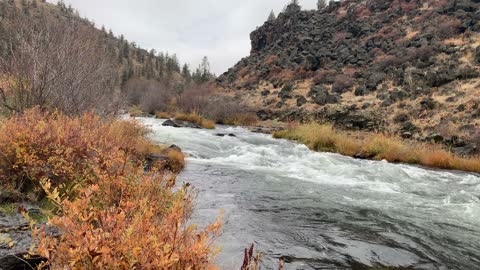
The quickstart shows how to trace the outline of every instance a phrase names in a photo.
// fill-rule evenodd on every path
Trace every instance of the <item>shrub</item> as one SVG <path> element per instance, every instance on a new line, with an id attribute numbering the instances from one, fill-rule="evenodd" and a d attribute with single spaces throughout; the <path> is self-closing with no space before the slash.
<path id="1" fill-rule="evenodd" d="M 345 32 L 336 32 L 333 37 L 332 40 L 335 45 L 338 46 L 344 42 L 347 36 L 347 33 Z"/>
<path id="2" fill-rule="evenodd" d="M 275 73 L 271 75 L 271 80 L 277 80 L 283 82 L 290 82 L 294 80 L 296 78 L 296 74 L 294 70 L 281 69 L 280 67 L 281 71 L 279 73 Z"/>
<path id="3" fill-rule="evenodd" d="M 338 93 L 343 93 L 348 91 L 354 85 L 354 81 L 351 77 L 344 74 L 340 74 L 335 77 L 335 81 L 332 87 L 332 91 Z"/>
<path id="4" fill-rule="evenodd" d="M 441 16 L 438 20 L 437 19 L 438 23 L 433 31 L 441 38 L 443 39 L 447 39 L 452 37 L 459 33 L 462 22 L 458 19 L 447 16 Z"/>
<path id="5" fill-rule="evenodd" d="M 315 85 L 320 84 L 326 84 L 333 83 L 335 80 L 335 76 L 337 72 L 334 70 L 320 70 L 316 72 L 316 74 L 313 79 L 313 82 Z"/>
<path id="6" fill-rule="evenodd" d="M 270 56 L 266 57 L 265 62 L 266 65 L 271 65 L 276 63 L 279 59 L 279 57 L 275 55 L 268 55 Z"/>
<path id="7" fill-rule="evenodd" d="M 407 49 L 407 58 L 411 60 L 419 59 L 423 61 L 425 61 L 427 60 L 435 54 L 435 50 L 433 46 L 423 46 L 419 48 L 412 47 Z"/>
<path id="8" fill-rule="evenodd" d="M 40 181 L 48 176 L 54 186 L 70 189 L 77 184 L 93 183 L 97 180 L 92 174 L 91 163 L 110 164 L 115 157 L 122 154 L 132 162 L 141 162 L 144 156 L 154 147 L 144 136 L 147 130 L 135 122 L 129 121 L 123 121 L 103 120 L 99 117 L 92 114 L 86 114 L 80 117 L 73 118 L 57 113 L 42 113 L 37 108 L 3 121 L 0 127 L 0 177 L 2 181 L 2 185 L 24 191 L 31 191 L 37 196 L 41 195 Z M 118 167 L 112 167 L 109 173 L 114 174 L 118 173 Z"/>
<path id="9" fill-rule="evenodd" d="M 192 210 L 192 194 L 187 185 L 174 189 L 176 174 L 166 170 L 162 163 L 157 164 L 146 174 L 143 161 L 146 153 L 161 151 L 171 158 L 170 166 L 177 172 L 184 164 L 183 156 L 177 149 L 169 148 L 166 153 L 162 147 L 154 146 L 145 137 L 147 130 L 135 122 L 103 119 L 92 114 L 86 114 L 80 117 L 69 117 L 59 113 L 41 113 L 37 108 L 0 122 L 0 175 L 2 187 L 23 187 L 28 180 L 38 192 L 43 191 L 54 206 L 54 216 L 49 219 L 48 227 L 32 225 L 35 244 L 29 253 L 48 259 L 39 269 L 215 269 L 213 263 L 216 252 L 213 242 L 219 235 L 221 224 L 220 220 L 199 231 L 189 220 Z M 56 227 L 53 235 L 50 226 Z"/>
<path id="10" fill-rule="evenodd" d="M 197 113 L 200 112 L 210 104 L 211 98 L 213 94 L 214 90 L 212 86 L 207 84 L 203 84 L 201 85 L 195 85 L 188 88 L 177 98 L 177 110 L 178 110 L 187 114 Z"/>
<path id="11" fill-rule="evenodd" d="M 475 133 L 474 134 L 472 139 L 473 143 L 475 143 L 478 149 L 479 147 L 480 149 L 480 129 L 476 129 Z"/>
<path id="12" fill-rule="evenodd" d="M 250 67 L 246 66 L 242 68 L 238 71 L 238 77 L 241 78 L 245 77 L 250 71 Z"/>
<path id="13" fill-rule="evenodd" d="M 170 191 L 174 178 L 155 173 L 143 176 L 143 170 L 131 171 L 127 174 L 112 176 L 102 173 L 101 169 L 97 168 L 99 182 L 81 189 L 77 198 L 73 200 L 62 198 L 45 181 L 44 186 L 49 196 L 58 206 L 63 215 L 51 218 L 49 224 L 61 230 L 62 236 L 57 238 L 49 234 L 45 228 L 34 229 L 33 233 L 39 244 L 32 250 L 49 261 L 40 268 L 51 269 L 194 269 L 216 269 L 213 264 L 216 250 L 212 243 L 219 235 L 221 223 L 218 221 L 210 225 L 204 230 L 197 230 L 195 226 L 188 223 L 191 212 L 191 194 L 186 186 L 175 192 Z"/>
<path id="14" fill-rule="evenodd" d="M 404 59 L 398 57 L 394 55 L 387 55 L 383 54 L 378 56 L 377 56 L 375 60 L 374 61 L 375 68 L 380 71 L 391 66 L 398 66 L 404 63 Z"/>
<path id="15" fill-rule="evenodd" d="M 144 112 L 153 114 L 157 111 L 166 111 L 170 109 L 170 105 L 173 98 L 173 93 L 164 85 L 158 81 L 141 79 L 131 79 L 125 86 L 123 90 L 127 98 L 129 104 L 136 105 Z"/>
<path id="16" fill-rule="evenodd" d="M 254 123 L 256 119 L 255 113 L 246 105 L 237 98 L 228 96 L 220 95 L 215 95 L 211 97 L 211 98 L 209 103 L 206 108 L 203 108 L 200 113 L 210 119 L 214 119 L 218 123 L 237 125 L 249 125 Z"/>

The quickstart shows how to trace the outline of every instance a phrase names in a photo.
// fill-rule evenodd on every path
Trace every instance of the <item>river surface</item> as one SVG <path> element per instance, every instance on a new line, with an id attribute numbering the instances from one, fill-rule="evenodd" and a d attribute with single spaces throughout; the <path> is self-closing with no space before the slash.
<path id="1" fill-rule="evenodd" d="M 165 127 L 161 126 L 163 120 L 140 118 L 141 122 L 153 129 L 151 137 L 155 142 L 179 145 L 189 156 L 185 170 L 177 181 L 191 183 L 199 192 L 193 222 L 203 225 L 213 221 L 223 208 L 224 231 L 217 243 L 223 249 L 216 260 L 221 269 L 239 269 L 243 260 L 243 249 L 255 242 L 256 250 L 263 253 L 263 269 L 277 269 L 279 257 L 283 257 L 286 262 L 285 269 L 363 269 L 367 266 L 384 266 L 407 267 L 411 269 L 480 269 L 480 176 L 466 173 L 431 170 L 413 166 L 358 160 L 334 154 L 313 152 L 302 145 L 284 140 L 277 140 L 268 135 L 252 133 L 242 128 L 221 126 L 214 130 L 205 130 Z M 217 137 L 217 133 L 234 133 L 236 137 Z"/>

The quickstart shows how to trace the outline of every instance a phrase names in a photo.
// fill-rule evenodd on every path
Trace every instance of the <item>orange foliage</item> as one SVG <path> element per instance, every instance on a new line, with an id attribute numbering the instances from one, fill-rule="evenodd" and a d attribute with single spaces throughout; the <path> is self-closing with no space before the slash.
<path id="1" fill-rule="evenodd" d="M 192 210 L 192 195 L 188 185 L 174 190 L 176 174 L 168 170 L 161 164 L 157 164 L 146 174 L 144 166 L 144 154 L 160 150 L 144 137 L 146 130 L 134 121 L 106 120 L 92 114 L 86 114 L 80 117 L 69 117 L 58 113 L 46 114 L 34 109 L 0 122 L 0 175 L 4 185 L 19 187 L 21 182 L 29 181 L 34 184 L 37 194 L 45 193 L 52 203 L 55 215 L 49 219 L 48 227 L 32 226 L 36 246 L 32 246 L 31 253 L 48 259 L 40 268 L 54 269 L 215 269 L 213 258 L 217 252 L 213 244 L 221 229 L 221 222 L 217 221 L 200 231 L 189 220 Z M 172 149 L 165 154 L 176 161 L 177 170 L 183 167 L 184 159 L 177 150 Z M 53 235 L 50 226 L 59 232 Z"/>
<path id="2" fill-rule="evenodd" d="M 14 188 L 21 189 L 29 184 L 33 184 L 35 191 L 40 192 L 39 181 L 47 176 L 55 186 L 65 185 L 70 186 L 83 182 L 91 183 L 95 181 L 90 162 L 94 161 L 101 165 L 110 164 L 113 157 L 119 155 L 136 163 L 141 163 L 144 155 L 148 153 L 153 146 L 144 136 L 148 131 L 134 121 L 118 121 L 104 120 L 97 116 L 89 113 L 77 118 L 73 118 L 57 113 L 43 113 L 36 109 L 33 109 L 4 121 L 0 125 L 0 178 L 3 179 L 2 184 Z M 118 172 L 119 168 L 111 166 L 109 173 L 114 175 Z"/>
<path id="3" fill-rule="evenodd" d="M 61 198 L 47 181 L 43 183 L 48 195 L 58 206 L 62 215 L 51 218 L 48 222 L 60 230 L 61 236 L 55 237 L 47 233 L 45 229 L 34 229 L 33 234 L 39 242 L 34 253 L 46 258 L 49 262 L 42 267 L 53 269 L 216 269 L 212 262 L 217 250 L 212 244 L 219 234 L 221 226 L 220 220 L 212 224 L 204 230 L 198 231 L 195 226 L 188 223 L 191 212 L 192 197 L 187 186 L 176 192 L 172 192 L 171 188 L 174 183 L 174 176 L 156 172 L 144 176 L 142 168 L 132 168 L 126 173 L 115 176 L 108 175 L 102 169 L 97 167 L 94 172 L 98 177 L 98 182 L 81 189 L 78 197 L 73 200 Z"/>

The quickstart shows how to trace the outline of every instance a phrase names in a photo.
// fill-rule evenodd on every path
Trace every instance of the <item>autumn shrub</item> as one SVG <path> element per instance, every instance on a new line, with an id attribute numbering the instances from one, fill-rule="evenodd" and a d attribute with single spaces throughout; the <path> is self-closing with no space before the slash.
<path id="1" fill-rule="evenodd" d="M 246 76 L 250 71 L 250 67 L 246 66 L 242 68 L 238 71 L 238 74 L 239 78 L 242 78 Z"/>
<path id="2" fill-rule="evenodd" d="M 349 76 L 344 74 L 340 74 L 335 77 L 335 80 L 332 87 L 332 91 L 336 92 L 337 93 L 342 93 L 346 92 L 352 88 L 354 84 L 354 80 Z"/>
<path id="3" fill-rule="evenodd" d="M 333 83 L 335 79 L 335 77 L 337 73 L 335 70 L 323 70 L 323 69 L 317 71 L 313 79 L 313 83 L 316 84 L 326 84 Z"/>
<path id="4" fill-rule="evenodd" d="M 78 194 L 75 198 L 61 196 L 48 180 L 43 180 L 42 185 L 49 197 L 57 206 L 59 214 L 49 220 L 49 225 L 59 230 L 60 236 L 52 235 L 47 228 L 34 228 L 33 234 L 38 243 L 32 248 L 31 253 L 39 255 L 48 260 L 41 268 L 50 269 L 203 269 L 215 269 L 213 257 L 218 252 L 213 243 L 219 234 L 221 226 L 220 220 L 199 231 L 195 225 L 188 223 L 192 210 L 192 193 L 186 185 L 176 191 L 171 190 L 175 184 L 175 175 L 160 169 L 145 174 L 143 167 L 127 161 L 119 151 L 111 164 L 92 163 L 92 172 L 97 181 L 79 189 Z M 118 166 L 123 169 L 115 174 L 108 173 L 112 168 Z"/>
<path id="5" fill-rule="evenodd" d="M 405 59 L 398 57 L 394 55 L 387 55 L 383 54 L 378 56 L 377 56 L 374 61 L 374 65 L 377 70 L 383 70 L 386 68 L 393 66 L 398 66 L 404 63 L 405 61 Z"/>
<path id="6" fill-rule="evenodd" d="M 145 136 L 148 131 L 136 122 L 101 118 L 89 113 L 79 117 L 71 117 L 58 113 L 43 113 L 39 110 L 34 109 L 0 122 L 0 176 L 2 188 L 17 188 L 21 190 L 30 185 L 37 195 L 43 193 L 51 202 L 53 215 L 45 226 L 32 225 L 35 242 L 30 251 L 31 255 L 40 256 L 47 260 L 39 269 L 216 269 L 212 262 L 217 250 L 213 243 L 219 234 L 221 225 L 219 220 L 201 230 L 189 222 L 194 195 L 187 185 L 176 187 L 176 174 L 184 165 L 184 158 L 180 151 L 174 147 L 166 148 L 153 145 Z M 170 170 L 160 162 L 153 165 L 146 173 L 144 160 L 147 153 L 161 153 L 169 157 L 168 165 Z"/>
<path id="7" fill-rule="evenodd" d="M 137 105 L 140 110 L 144 112 L 153 114 L 157 111 L 166 111 L 170 109 L 170 104 L 173 98 L 173 92 L 163 83 L 159 82 L 155 80 L 137 79 L 133 79 L 128 81 L 126 85 L 123 88 L 123 93 L 127 98 L 128 103 L 132 105 Z"/>
<path id="8" fill-rule="evenodd" d="M 180 151 L 176 149 L 168 149 L 166 152 L 167 157 L 168 155 L 169 160 L 168 165 L 167 163 L 169 169 L 174 172 L 180 172 L 185 166 L 185 155 Z"/>
<path id="9" fill-rule="evenodd" d="M 386 160 L 390 162 L 398 162 L 421 165 L 436 168 L 461 170 L 472 172 L 480 172 L 480 157 L 463 158 L 452 153 L 438 145 L 401 140 L 402 139 L 392 135 L 378 134 L 368 134 L 353 132 L 347 132 L 338 130 L 327 124 L 309 123 L 300 125 L 293 125 L 286 129 L 272 134 L 276 138 L 281 138 L 295 140 L 303 143 L 311 149 L 316 151 L 333 152 L 339 153 L 344 155 L 364 157 L 379 160 Z"/>
<path id="10" fill-rule="evenodd" d="M 202 109 L 206 108 L 211 101 L 212 96 L 214 91 L 213 86 L 206 84 L 202 85 L 194 85 L 191 87 L 186 89 L 181 95 L 177 97 L 176 102 L 176 110 L 187 114 L 196 113 L 202 111 Z"/>
<path id="11" fill-rule="evenodd" d="M 296 74 L 294 70 L 287 69 L 283 69 L 278 73 L 271 74 L 271 80 L 277 80 L 283 82 L 289 82 L 293 81 L 296 77 Z"/>
<path id="12" fill-rule="evenodd" d="M 46 177 L 50 179 L 53 185 L 67 189 L 79 184 L 96 182 L 95 177 L 92 173 L 91 163 L 94 159 L 100 164 L 108 164 L 112 163 L 112 157 L 120 153 L 133 162 L 141 162 L 144 156 L 153 146 L 144 136 L 147 130 L 135 122 L 106 120 L 93 114 L 87 113 L 80 117 L 69 117 L 59 113 L 43 113 L 36 109 L 26 111 L 23 115 L 18 115 L 2 121 L 0 126 L 0 176 L 3 186 L 24 191 L 31 191 L 37 195 L 41 194 L 40 181 Z M 115 174 L 122 168 L 113 166 L 108 173 Z"/>
<path id="13" fill-rule="evenodd" d="M 210 101 L 206 107 L 202 109 L 199 113 L 205 116 L 206 118 L 215 120 L 216 122 L 221 124 L 240 125 L 252 125 L 256 123 L 257 119 L 256 115 L 253 110 L 238 98 L 224 95 L 212 95 Z"/>

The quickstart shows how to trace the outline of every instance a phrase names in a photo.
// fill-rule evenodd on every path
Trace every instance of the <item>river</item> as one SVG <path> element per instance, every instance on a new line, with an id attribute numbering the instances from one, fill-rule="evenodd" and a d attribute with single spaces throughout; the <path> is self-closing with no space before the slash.
<path id="1" fill-rule="evenodd" d="M 420 167 L 383 162 L 359 160 L 335 154 L 313 152 L 304 146 L 290 141 L 273 139 L 270 135 L 252 133 L 243 128 L 221 126 L 214 130 L 206 130 L 166 127 L 161 126 L 163 120 L 140 118 L 140 121 L 152 129 L 151 138 L 158 143 L 177 144 L 189 155 L 186 168 L 179 177 L 178 182 L 190 182 L 198 192 L 193 221 L 201 225 L 211 222 L 223 211 L 224 231 L 217 243 L 223 249 L 216 260 L 221 269 L 239 269 L 243 260 L 243 249 L 255 242 L 256 250 L 263 253 L 263 269 L 277 269 L 279 257 L 284 257 L 286 262 L 285 269 L 363 269 L 367 266 L 379 266 L 410 267 L 414 269 L 480 269 L 480 175 L 425 169 Z M 218 137 L 217 133 L 233 134 L 237 137 Z"/>

